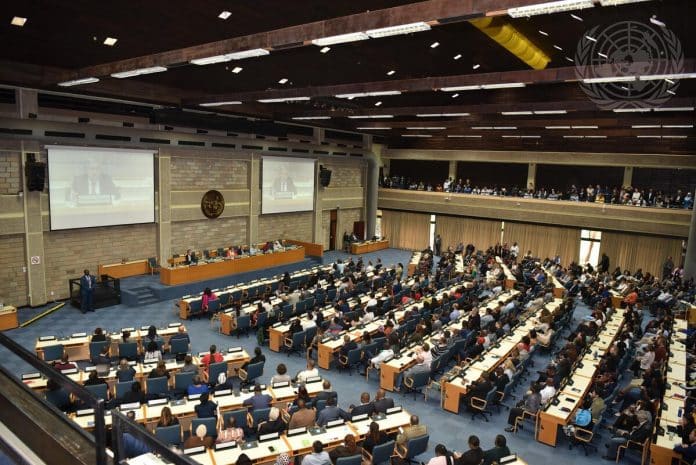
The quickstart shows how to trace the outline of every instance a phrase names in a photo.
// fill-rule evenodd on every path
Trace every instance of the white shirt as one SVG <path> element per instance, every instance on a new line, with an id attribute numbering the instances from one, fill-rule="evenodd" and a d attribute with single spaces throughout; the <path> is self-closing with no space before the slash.
<path id="1" fill-rule="evenodd" d="M 541 403 L 544 404 L 550 400 L 555 394 L 556 393 L 556 389 L 555 387 L 551 385 L 547 385 L 540 391 L 541 399 Z"/>
<path id="2" fill-rule="evenodd" d="M 306 369 L 304 370 L 299 372 L 297 376 L 297 381 L 301 383 L 305 383 L 308 377 L 309 378 L 319 376 L 319 373 L 317 368 L 310 369 L 312 370 Z"/>

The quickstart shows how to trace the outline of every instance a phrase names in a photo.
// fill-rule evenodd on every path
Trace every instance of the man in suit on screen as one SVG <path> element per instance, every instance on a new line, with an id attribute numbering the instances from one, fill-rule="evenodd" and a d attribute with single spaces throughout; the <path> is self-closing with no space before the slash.
<path id="1" fill-rule="evenodd" d="M 290 192 L 293 196 L 297 194 L 297 189 L 292 178 L 289 176 L 287 167 L 283 167 L 280 172 L 280 173 L 274 180 L 272 186 L 272 194 L 275 196 L 278 192 L 286 195 Z"/>
<path id="2" fill-rule="evenodd" d="M 79 201 L 80 196 L 94 196 L 109 195 L 115 200 L 120 199 L 120 193 L 118 188 L 114 183 L 110 175 L 102 171 L 102 167 L 100 162 L 92 159 L 88 161 L 84 174 L 73 177 L 71 193 L 71 199 Z"/>

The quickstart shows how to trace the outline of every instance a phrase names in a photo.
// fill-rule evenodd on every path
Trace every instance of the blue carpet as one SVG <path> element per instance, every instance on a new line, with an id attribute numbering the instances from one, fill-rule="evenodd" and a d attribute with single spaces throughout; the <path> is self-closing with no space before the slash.
<path id="1" fill-rule="evenodd" d="M 474 421 L 466 414 L 455 415 L 441 409 L 439 393 L 431 391 L 432 397 L 426 402 L 420 397 L 414 401 L 412 396 L 392 395 L 397 403 L 421 418 L 421 423 L 428 425 L 431 437 L 429 451 L 418 459 L 426 462 L 433 454 L 434 445 L 441 443 L 453 450 L 465 450 L 467 437 L 471 434 L 479 435 L 483 449 L 491 448 L 496 434 L 506 434 L 510 449 L 532 465 L 541 465 L 555 459 L 563 459 L 563 465 L 587 465 L 602 460 L 598 457 L 605 452 L 604 444 L 605 440 L 599 441 L 599 453 L 593 453 L 587 458 L 581 450 L 570 450 L 562 437 L 555 449 L 537 442 L 533 438 L 533 432 L 528 428 L 514 435 L 503 432 L 506 425 L 507 411 L 493 414 L 490 423 L 479 419 Z M 68 305 L 26 328 L 12 330 L 5 333 L 33 352 L 36 338 L 41 335 L 67 335 L 80 331 L 91 332 L 97 325 L 109 330 L 119 330 L 123 327 L 154 324 L 159 327 L 178 320 L 178 313 L 174 306 L 176 300 L 172 299 L 140 307 L 130 307 L 123 305 L 101 309 L 85 315 Z M 222 335 L 205 320 L 195 320 L 185 323 L 191 337 L 193 353 L 209 349 L 209 344 L 216 344 L 221 348 L 241 345 L 249 352 L 253 351 L 256 342 L 254 336 L 238 338 Z M 360 393 L 364 391 L 374 394 L 379 384 L 378 375 L 372 375 L 369 382 L 356 374 L 352 376 L 332 370 L 322 372 L 322 376 L 332 381 L 334 389 L 339 393 L 339 404 L 344 408 L 359 401 Z M 263 378 L 267 381 L 273 374 L 278 363 L 286 363 L 289 373 L 293 374 L 304 368 L 304 359 L 296 355 L 289 356 L 264 350 L 267 358 L 266 369 Z M 410 251 L 389 249 L 364 255 L 365 262 L 380 257 L 385 265 L 401 262 L 406 265 L 411 255 Z M 12 372 L 19 374 L 30 370 L 25 363 L 3 349 L 0 353 L 2 364 Z M 580 320 L 590 312 L 585 305 L 580 304 L 576 307 L 572 328 L 576 327 Z M 536 370 L 543 370 L 550 356 L 536 355 L 534 361 Z M 341 252 L 328 252 L 324 258 L 325 262 L 349 256 Z M 518 400 L 529 386 L 529 382 L 523 382 L 514 394 Z M 149 277 L 131 278 L 134 286 L 150 281 Z M 634 453 L 622 461 L 629 464 L 638 463 Z M 274 272 L 254 272 L 251 280 Z M 288 265 L 287 270 L 297 269 Z"/>

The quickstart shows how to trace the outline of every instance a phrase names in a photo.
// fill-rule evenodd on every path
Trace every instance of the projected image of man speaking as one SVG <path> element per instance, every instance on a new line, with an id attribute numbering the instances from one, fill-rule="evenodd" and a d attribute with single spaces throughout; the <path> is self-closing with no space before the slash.
<path id="1" fill-rule="evenodd" d="M 297 189 L 292 178 L 289 176 L 289 167 L 285 164 L 281 166 L 279 171 L 272 184 L 272 196 L 277 199 L 282 198 L 293 198 L 297 193 Z"/>
<path id="2" fill-rule="evenodd" d="M 109 203 L 120 198 L 120 192 L 118 188 L 114 183 L 111 176 L 103 171 L 102 161 L 94 159 L 89 159 L 86 164 L 84 172 L 74 177 L 70 193 L 71 199 L 79 204 L 86 202 L 93 203 L 99 200 L 104 203 Z"/>

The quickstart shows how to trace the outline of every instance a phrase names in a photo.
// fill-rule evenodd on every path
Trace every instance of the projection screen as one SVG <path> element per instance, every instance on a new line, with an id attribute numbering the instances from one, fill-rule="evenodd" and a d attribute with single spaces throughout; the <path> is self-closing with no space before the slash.
<path id="1" fill-rule="evenodd" d="M 314 207 L 315 173 L 315 160 L 303 158 L 279 157 L 262 157 L 262 214 L 304 211 L 312 211 Z"/>

